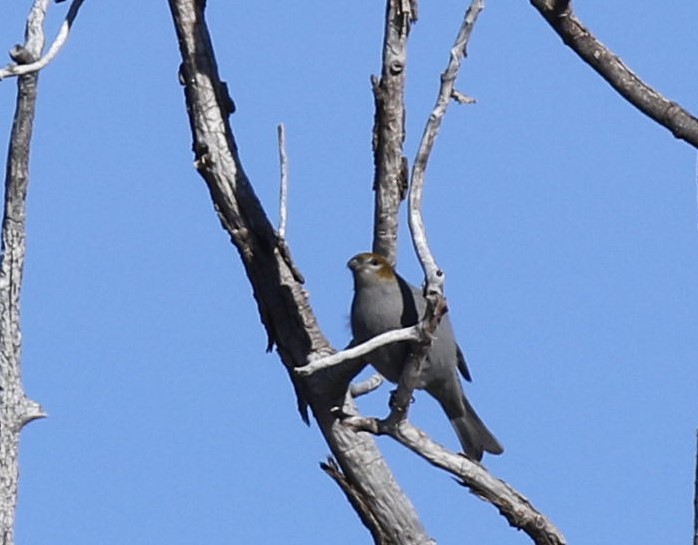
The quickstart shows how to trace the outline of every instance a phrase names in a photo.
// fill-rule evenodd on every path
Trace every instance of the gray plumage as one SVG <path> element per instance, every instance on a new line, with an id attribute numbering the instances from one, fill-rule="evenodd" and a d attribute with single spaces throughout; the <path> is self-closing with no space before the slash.
<path id="1" fill-rule="evenodd" d="M 377 254 L 363 253 L 353 257 L 348 263 L 354 277 L 354 296 L 351 309 L 351 327 L 355 343 L 360 343 L 386 331 L 416 324 L 423 315 L 426 307 L 426 302 L 420 290 L 409 284 L 396 273 L 386 259 Z M 478 461 L 482 459 L 483 450 L 497 455 L 503 452 L 501 445 L 480 419 L 466 398 L 457 371 L 468 381 L 472 380 L 463 355 L 457 343 L 447 314 L 441 321 L 435 332 L 435 337 L 421 371 L 418 388 L 425 390 L 438 401 L 448 417 L 458 437 L 464 452 L 470 457 Z M 379 348 L 367 356 L 368 361 L 388 380 L 394 383 L 398 383 L 410 346 L 403 341 Z"/>

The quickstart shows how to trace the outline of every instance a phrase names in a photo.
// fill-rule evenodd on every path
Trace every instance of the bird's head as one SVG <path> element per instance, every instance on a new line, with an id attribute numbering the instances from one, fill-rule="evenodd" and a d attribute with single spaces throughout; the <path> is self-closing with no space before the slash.
<path id="1" fill-rule="evenodd" d="M 356 287 L 372 285 L 388 281 L 394 281 L 396 277 L 394 270 L 386 258 L 378 254 L 365 252 L 358 254 L 353 257 L 348 261 L 347 265 L 352 272 Z"/>

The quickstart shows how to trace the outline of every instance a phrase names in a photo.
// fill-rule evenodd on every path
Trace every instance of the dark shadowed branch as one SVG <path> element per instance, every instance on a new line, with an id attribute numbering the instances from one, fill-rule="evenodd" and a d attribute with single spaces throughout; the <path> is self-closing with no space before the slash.
<path id="1" fill-rule="evenodd" d="M 579 57 L 596 71 L 620 94 L 643 113 L 672 132 L 674 136 L 687 142 L 693 146 L 698 148 L 698 119 L 674 102 L 667 99 L 644 82 L 624 64 L 622 60 L 596 39 L 575 15 L 570 0 L 529 0 L 562 39 Z"/>

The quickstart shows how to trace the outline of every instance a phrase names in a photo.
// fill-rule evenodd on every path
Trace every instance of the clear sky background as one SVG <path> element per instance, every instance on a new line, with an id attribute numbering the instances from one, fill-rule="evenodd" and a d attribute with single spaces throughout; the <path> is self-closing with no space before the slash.
<path id="1" fill-rule="evenodd" d="M 28 395 L 42 403 L 51 418 L 30 424 L 22 434 L 17 539 L 21 545 L 70 545 L 230 543 L 345 544 L 370 543 L 370 538 L 334 483 L 318 469 L 329 451 L 314 425 L 306 429 L 296 414 L 293 392 L 276 354 L 265 354 L 265 335 L 238 257 L 218 223 L 204 185 L 192 167 L 191 141 L 178 74 L 179 54 L 167 2 L 98 2 L 86 1 L 64 52 L 41 74 L 28 206 L 28 249 L 23 297 L 24 381 Z M 467 394 L 506 449 L 504 456 L 484 458 L 487 468 L 525 494 L 574 543 L 689 544 L 691 539 L 698 396 L 698 208 L 696 202 L 696 152 L 629 106 L 567 48 L 526 1 L 488 2 L 474 32 L 457 88 L 479 101 L 468 107 L 451 106 L 427 172 L 424 212 L 431 247 L 445 272 L 451 317 L 475 379 Z M 383 2 L 292 2 L 208 0 L 208 16 L 222 74 L 238 107 L 232 122 L 246 169 L 274 223 L 278 214 L 277 122 L 286 123 L 290 166 L 289 241 L 323 330 L 337 347 L 349 341 L 348 315 L 352 287 L 346 259 L 371 247 L 373 97 L 368 76 L 379 71 Z M 697 2 L 576 1 L 579 16 L 648 83 L 691 110 L 698 111 Z M 385 437 L 378 442 L 432 534 L 441 543 L 529 543 L 488 505 Z M 412 158 L 467 2 L 423 2 L 409 47 L 407 149 Z M 445 445 L 457 449 L 456 437 L 435 404 L 422 393 L 412 408 L 411 418 Z M 20 42 L 29 0 L 2 2 L 0 48 Z M 0 146 L 5 147 L 14 105 L 15 81 L 0 81 Z M 405 231 L 400 241 L 400 270 L 411 282 L 421 283 L 421 274 Z M 386 415 L 388 386 L 359 401 L 366 414 Z M 53 37 L 67 4 L 51 7 L 49 36 Z"/>

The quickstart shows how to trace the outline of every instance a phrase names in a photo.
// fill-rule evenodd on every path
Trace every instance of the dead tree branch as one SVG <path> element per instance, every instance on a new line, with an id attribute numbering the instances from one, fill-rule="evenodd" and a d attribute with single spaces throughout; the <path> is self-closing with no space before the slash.
<path id="1" fill-rule="evenodd" d="M 370 498 L 377 525 L 396 543 L 422 544 L 431 543 L 411 503 L 399 487 L 371 437 L 366 434 L 357 434 L 339 422 L 332 409 L 342 400 L 347 385 L 328 371 L 300 380 L 292 370 L 334 350 L 318 327 L 306 293 L 293 270 L 291 258 L 280 251 L 276 235 L 242 167 L 228 117 L 233 109 L 226 85 L 220 79 L 209 33 L 205 22 L 204 3 L 194 0 L 169 0 L 182 58 L 180 80 L 183 85 L 192 134 L 196 169 L 205 181 L 221 223 L 237 249 L 251 284 L 262 321 L 268 334 L 270 348 L 275 345 L 299 396 L 299 406 L 302 412 L 309 405 L 347 481 L 365 498 Z M 354 409 L 349 401 L 344 410 L 351 413 Z"/>
<path id="2" fill-rule="evenodd" d="M 279 219 L 278 235 L 281 239 L 285 239 L 287 220 L 288 192 L 288 164 L 286 148 L 285 127 L 283 123 L 277 126 L 278 145 L 279 151 L 280 174 Z"/>
<path id="3" fill-rule="evenodd" d="M 489 474 L 482 465 L 461 455 L 454 454 L 431 440 L 428 436 L 405 420 L 414 387 L 418 380 L 421 366 L 429 345 L 429 334 L 433 333 L 446 309 L 442 292 L 443 288 L 444 274 L 438 267 L 429 248 L 421 212 L 421 202 L 426 166 L 443 118 L 451 99 L 460 100 L 461 96 L 455 89 L 455 82 L 474 25 L 484 6 L 483 0 L 474 0 L 466 12 L 450 54 L 448 66 L 441 76 L 441 83 L 435 106 L 428 119 L 412 171 L 409 195 L 409 212 L 410 228 L 415 249 L 425 273 L 426 285 L 427 309 L 423 320 L 415 328 L 420 338 L 415 349 L 406 362 L 397 390 L 391 400 L 391 412 L 387 419 L 381 420 L 373 418 L 349 417 L 344 420 L 346 424 L 362 431 L 390 436 L 432 464 L 454 475 L 475 494 L 494 505 L 511 525 L 525 531 L 537 545 L 563 545 L 565 541 L 562 535 L 549 520 L 535 509 L 526 498 L 507 484 Z M 385 334 L 370 341 L 384 340 Z M 408 328 L 397 331 L 407 332 Z"/>
<path id="4" fill-rule="evenodd" d="M 466 54 L 469 39 L 478 16 L 484 7 L 484 0 L 474 0 L 466 11 L 454 43 L 451 49 L 449 62 L 446 69 L 441 76 L 441 83 L 436 102 L 426 124 L 419 148 L 417 152 L 411 175 L 409 198 L 409 224 L 415 250 L 424 270 L 426 283 L 429 287 L 428 291 L 434 290 L 441 294 L 444 280 L 444 275 L 437 265 L 427 243 L 426 232 L 421 212 L 421 206 L 426 167 L 443 119 L 449 104 L 454 95 L 456 79 L 463 59 Z"/>
<path id="5" fill-rule="evenodd" d="M 372 338 L 365 342 L 360 344 L 310 362 L 306 365 L 295 370 L 299 376 L 308 376 L 320 370 L 329 368 L 360 357 L 365 355 L 382 346 L 403 341 L 419 341 L 422 337 L 418 326 L 411 326 L 402 329 L 389 331 Z"/>
<path id="6" fill-rule="evenodd" d="M 448 105 L 454 94 L 455 82 L 462 60 L 465 55 L 468 41 L 477 17 L 484 7 L 484 0 L 474 0 L 467 9 L 450 54 L 450 58 L 447 68 L 441 76 L 441 83 L 435 106 L 428 119 L 412 170 L 409 192 L 409 225 L 414 247 L 425 274 L 425 296 L 427 303 L 425 314 L 418 326 L 421 339 L 406 362 L 396 391 L 391 400 L 391 412 L 387 420 L 387 424 L 395 424 L 405 418 L 416 385 L 419 381 L 420 370 L 425 360 L 430 343 L 430 339 L 446 310 L 446 303 L 443 295 L 444 273 L 437 265 L 428 245 L 421 209 L 425 170 L 430 154 Z"/>
<path id="7" fill-rule="evenodd" d="M 467 10 L 451 51 L 448 67 L 441 77 L 441 84 L 436 103 L 428 119 L 412 171 L 409 192 L 409 223 L 413 244 L 425 274 L 425 294 L 427 305 L 424 317 L 415 328 L 419 334 L 418 342 L 414 344 L 414 349 L 405 363 L 397 389 L 391 399 L 391 411 L 388 417 L 382 424 L 392 428 L 406 418 L 414 390 L 419 381 L 420 373 L 429 348 L 432 336 L 446 310 L 446 305 L 443 293 L 444 273 L 438 267 L 429 248 L 421 212 L 421 205 L 426 165 L 448 104 L 453 96 L 455 81 L 474 24 L 483 7 L 483 0 L 474 0 Z"/>
<path id="8" fill-rule="evenodd" d="M 269 347 L 275 345 L 300 397 L 299 407 L 310 406 L 338 463 L 323 466 L 338 483 L 378 543 L 422 544 L 433 543 L 426 534 L 409 500 L 399 488 L 370 435 L 356 433 L 337 418 L 335 409 L 344 394 L 343 373 L 348 375 L 344 366 L 331 367 L 303 378 L 296 376 L 296 369 L 335 352 L 318 328 L 306 294 L 293 270 L 289 255 L 283 255 L 279 248 L 277 237 L 242 167 L 228 117 L 232 110 L 232 101 L 219 77 L 201 2 L 194 0 L 169 0 L 183 60 L 180 70 L 194 143 L 195 166 L 207 185 L 220 220 L 238 251 L 252 286 L 261 317 L 269 336 Z M 533 527 L 550 530 L 538 513 L 521 509 L 526 506 L 525 498 L 514 493 L 484 472 L 479 465 L 466 460 L 465 471 L 456 474 L 484 498 L 494 489 L 492 501 L 512 521 L 531 532 Z M 455 471 L 456 460 L 462 468 L 462 458 L 428 444 L 418 452 L 433 464 Z M 404 421 L 390 430 L 410 448 L 416 448 L 409 431 L 412 427 Z M 479 479 L 492 479 L 484 485 L 466 480 L 475 470 Z M 345 415 L 356 412 L 349 397 L 342 409 Z M 562 539 L 539 539 L 541 544 L 565 543 Z"/>
<path id="9" fill-rule="evenodd" d="M 621 59 L 595 38 L 576 16 L 572 8 L 570 0 L 529 0 L 562 39 L 578 56 L 598 73 L 622 96 L 643 113 L 670 131 L 676 138 L 681 139 L 698 149 L 698 119 L 674 102 L 669 100 L 645 83 L 623 63 Z"/>
<path id="10" fill-rule="evenodd" d="M 8 152 L 5 181 L 4 212 L 2 226 L 2 262 L 0 266 L 0 483 L 0 536 L 3 544 L 10 545 L 14 544 L 14 528 L 18 480 L 18 460 L 20 431 L 28 422 L 46 416 L 40 405 L 26 397 L 21 380 L 21 352 L 20 299 L 25 251 L 26 196 L 29 179 L 29 158 L 37 91 L 38 73 L 35 72 L 19 77 L 15 113 Z M 16 63 L 31 63 L 40 56 L 44 41 L 43 24 L 50 0 L 35 0 L 27 19 L 24 45 L 15 47 L 10 54 Z"/>
<path id="11" fill-rule="evenodd" d="M 474 494 L 495 506 L 506 519 L 510 525 L 523 531 L 538 545 L 563 545 L 567 542 L 564 537 L 551 521 L 533 507 L 527 498 L 503 481 L 494 477 L 480 464 L 462 455 L 453 453 L 435 442 L 426 434 L 407 421 L 403 421 L 395 424 L 369 418 L 351 417 L 346 419 L 346 423 L 358 430 L 367 431 L 375 434 L 388 435 L 433 465 L 449 473 L 455 477 Z"/>
<path id="12" fill-rule="evenodd" d="M 396 261 L 396 248 L 398 232 L 398 212 L 400 204 L 406 195 L 408 171 L 407 159 L 403 154 L 403 147 L 405 136 L 405 116 L 404 95 L 407 55 L 407 41 L 411 25 L 416 19 L 416 0 L 387 0 L 382 60 L 382 69 L 380 78 L 373 75 L 371 79 L 375 104 L 375 114 L 373 132 L 373 146 L 375 171 L 373 188 L 375 193 L 373 247 L 373 252 L 384 255 L 393 265 Z"/>

